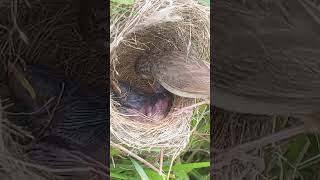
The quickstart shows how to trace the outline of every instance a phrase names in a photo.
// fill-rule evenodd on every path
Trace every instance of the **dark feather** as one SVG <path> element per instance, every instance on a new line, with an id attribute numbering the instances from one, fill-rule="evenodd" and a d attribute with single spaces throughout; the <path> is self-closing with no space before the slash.
<path id="1" fill-rule="evenodd" d="M 83 147 L 92 146 L 96 146 L 96 144 L 104 141 L 106 137 L 108 118 L 106 113 L 107 109 L 106 98 L 107 97 L 102 96 L 98 97 L 69 97 L 63 100 L 57 111 L 54 115 L 53 122 L 51 127 L 52 131 L 51 133 L 56 136 L 59 136 L 65 139 L 70 143 L 76 144 Z"/>

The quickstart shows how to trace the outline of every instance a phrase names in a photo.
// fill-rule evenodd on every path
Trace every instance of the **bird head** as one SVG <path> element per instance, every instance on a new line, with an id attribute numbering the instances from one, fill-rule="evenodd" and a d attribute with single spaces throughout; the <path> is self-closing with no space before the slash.
<path id="1" fill-rule="evenodd" d="M 135 70 L 138 75 L 142 77 L 141 78 L 145 79 L 150 80 L 152 79 L 151 68 L 151 63 L 147 60 L 143 58 L 138 59 L 135 65 Z"/>
<path id="2" fill-rule="evenodd" d="M 36 98 L 36 92 L 32 84 L 26 77 L 25 73 L 21 67 L 11 64 L 9 64 L 8 69 L 8 75 L 9 87 L 14 95 L 16 96 L 16 98 L 24 103 L 28 104 L 30 106 Z"/>

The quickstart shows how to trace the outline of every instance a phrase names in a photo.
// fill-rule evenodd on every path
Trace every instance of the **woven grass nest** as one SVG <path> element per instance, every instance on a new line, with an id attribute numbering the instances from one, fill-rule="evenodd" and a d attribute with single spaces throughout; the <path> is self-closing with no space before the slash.
<path id="1" fill-rule="evenodd" d="M 209 9 L 199 4 L 193 0 L 181 0 L 173 1 L 157 0 L 143 1 L 135 1 L 134 6 L 128 10 L 124 12 L 112 14 L 110 31 L 111 35 L 111 43 L 110 48 L 111 58 L 110 63 L 111 81 L 116 82 L 120 80 L 128 83 L 132 86 L 147 91 L 152 91 L 149 82 L 141 79 L 135 72 L 134 67 L 136 60 L 147 53 L 163 51 L 178 50 L 195 55 L 198 59 L 209 63 L 209 42 L 210 38 L 209 23 Z M 168 156 L 174 156 L 180 153 L 187 146 L 191 132 L 190 123 L 192 118 L 193 108 L 202 103 L 200 99 L 195 99 L 185 98 L 174 95 L 173 100 L 173 104 L 169 113 L 165 118 L 159 122 L 140 122 L 134 121 L 119 112 L 118 105 L 111 95 L 111 119 L 110 126 L 112 142 L 123 144 L 137 152 L 147 151 L 152 152 L 152 148 L 164 150 L 164 154 Z"/>

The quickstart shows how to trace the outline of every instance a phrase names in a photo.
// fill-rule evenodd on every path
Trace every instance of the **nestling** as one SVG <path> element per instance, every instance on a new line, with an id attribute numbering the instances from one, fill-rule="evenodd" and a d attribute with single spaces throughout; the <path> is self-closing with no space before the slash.
<path id="1" fill-rule="evenodd" d="M 15 100 L 20 104 L 22 104 L 26 107 L 25 111 L 36 111 L 52 98 L 55 97 L 57 98 L 62 88 L 62 84 L 66 81 L 65 80 L 62 73 L 53 72 L 52 70 L 47 68 L 43 66 L 35 65 L 28 65 L 25 71 L 21 66 L 8 63 L 8 84 Z M 53 102 L 48 105 L 52 107 Z"/>
<path id="2" fill-rule="evenodd" d="M 20 116 L 16 115 L 15 119 L 23 120 L 27 118 L 29 122 L 24 124 L 32 133 L 35 137 L 28 150 L 28 155 L 30 159 L 37 163 L 53 168 L 58 168 L 63 171 L 55 173 L 65 179 L 76 179 L 97 176 L 101 179 L 106 179 L 107 173 L 103 177 L 94 171 L 88 170 L 82 173 L 76 171 L 68 172 L 70 171 L 63 172 L 67 168 L 84 167 L 88 168 L 88 164 L 82 166 L 79 159 L 74 157 L 76 152 L 85 154 L 99 162 L 91 162 L 89 166 L 93 168 L 100 166 L 106 168 L 107 162 L 107 149 L 106 142 L 108 122 L 107 112 L 107 97 L 103 89 L 93 88 L 86 86 L 79 86 L 79 90 L 74 90 L 74 82 L 67 81 L 62 75 L 44 67 L 28 65 L 26 71 L 21 68 L 14 66 L 11 67 L 11 71 L 16 73 L 9 73 L 9 86 L 15 99 L 28 113 Z M 52 97 L 55 97 L 50 106 L 46 106 L 42 110 L 38 109 L 47 104 L 46 102 Z M 65 89 L 61 92 L 61 83 L 65 83 Z"/>
<path id="3" fill-rule="evenodd" d="M 16 73 L 9 74 L 9 86 L 12 91 L 13 95 L 17 99 L 18 103 L 23 105 L 26 110 L 31 110 L 31 112 L 37 112 L 29 115 L 31 128 L 34 134 L 36 135 L 46 127 L 51 131 L 46 134 L 49 136 L 57 136 L 66 140 L 70 143 L 85 147 L 96 144 L 96 141 L 103 141 L 106 133 L 107 119 L 106 112 L 107 106 L 106 102 L 107 96 L 103 91 L 96 88 L 82 87 L 78 90 L 73 92 L 72 86 L 73 82 L 69 83 L 65 81 L 62 75 L 40 66 L 28 65 L 26 71 L 24 71 L 20 68 L 16 67 L 12 67 Z M 44 108 L 42 106 L 46 105 L 48 100 L 54 97 L 54 101 Z M 64 82 L 66 84 L 63 92 L 60 84 Z M 56 111 L 52 112 L 54 108 L 54 106 Z M 61 97 L 59 97 L 61 92 Z M 85 94 L 84 92 L 89 92 Z"/>
<path id="4" fill-rule="evenodd" d="M 147 54 L 138 59 L 135 66 L 135 70 L 142 78 L 151 80 L 153 79 L 158 82 L 166 89 L 172 93 L 179 96 L 191 98 L 202 98 L 204 99 L 210 97 L 210 70 L 208 66 L 204 62 L 199 60 L 193 55 L 188 55 L 184 52 L 180 51 L 171 51 L 167 52 L 163 52 L 159 53 Z"/>
<path id="5" fill-rule="evenodd" d="M 172 104 L 172 95 L 161 86 L 157 84 L 155 93 L 147 93 L 135 88 L 124 82 L 120 81 L 118 83 L 119 90 L 115 86 L 112 91 L 114 95 L 114 100 L 118 101 L 121 104 L 120 111 L 124 114 L 137 121 L 159 121 L 167 116 Z"/>

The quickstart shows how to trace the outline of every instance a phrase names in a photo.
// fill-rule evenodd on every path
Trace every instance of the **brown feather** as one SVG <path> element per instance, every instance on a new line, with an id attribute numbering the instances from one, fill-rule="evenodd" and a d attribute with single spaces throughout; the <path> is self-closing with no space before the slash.
<path id="1" fill-rule="evenodd" d="M 224 1 L 226 2 L 216 4 L 216 13 L 219 18 L 215 19 L 215 32 L 220 35 L 215 37 L 215 60 L 213 72 L 213 92 L 214 94 L 213 103 L 217 106 L 231 109 L 246 113 L 273 114 L 308 114 L 317 112 L 320 104 L 320 49 L 319 51 L 320 43 L 320 25 L 302 5 L 304 1 L 278 1 L 278 3 L 271 3 L 267 5 L 257 1 L 251 1 L 251 3 L 244 5 L 236 1 Z M 254 3 L 263 5 L 258 6 L 254 6 Z M 320 11 L 317 16 L 320 17 Z M 252 8 L 248 8 L 251 4 Z"/>
<path id="2" fill-rule="evenodd" d="M 139 72 L 143 74 L 145 69 L 148 72 L 143 75 L 150 75 L 154 78 L 165 88 L 172 93 L 180 96 L 192 98 L 208 98 L 210 95 L 210 70 L 208 66 L 202 61 L 198 60 L 195 56 L 188 55 L 184 52 L 180 51 L 171 51 L 169 52 L 164 52 L 160 54 L 153 54 L 143 57 L 143 59 L 137 62 L 144 65 Z M 147 68 L 144 66 L 148 66 Z"/>

